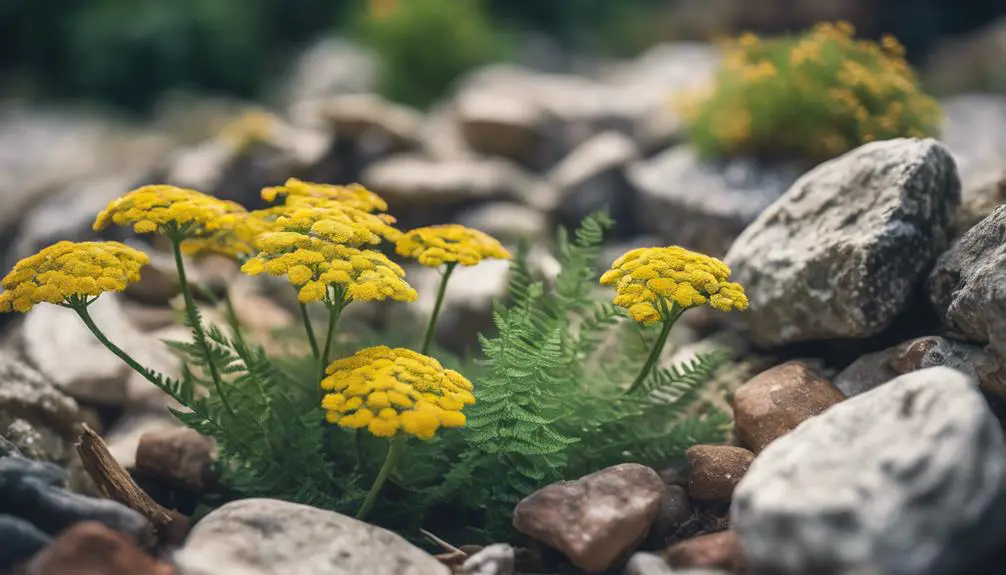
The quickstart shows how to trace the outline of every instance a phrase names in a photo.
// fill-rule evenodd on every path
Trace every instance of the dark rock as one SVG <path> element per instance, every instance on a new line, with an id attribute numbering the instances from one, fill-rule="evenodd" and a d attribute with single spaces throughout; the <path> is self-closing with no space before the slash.
<path id="1" fill-rule="evenodd" d="M 688 491 L 683 486 L 675 485 L 668 485 L 664 490 L 656 517 L 653 521 L 646 539 L 641 547 L 648 548 L 657 548 L 665 546 L 668 539 L 676 533 L 680 526 L 690 519 L 693 511 Z"/>
<path id="2" fill-rule="evenodd" d="M 15 516 L 0 514 L 0 556 L 0 570 L 9 569 L 26 561 L 51 543 L 52 539 L 49 535 L 43 532 L 26 520 Z"/>
<path id="3" fill-rule="evenodd" d="M 212 469 L 215 459 L 214 448 L 210 441 L 191 428 L 170 428 L 144 434 L 140 439 L 136 454 L 136 470 L 143 472 L 196 491 L 201 491 L 214 482 Z"/>

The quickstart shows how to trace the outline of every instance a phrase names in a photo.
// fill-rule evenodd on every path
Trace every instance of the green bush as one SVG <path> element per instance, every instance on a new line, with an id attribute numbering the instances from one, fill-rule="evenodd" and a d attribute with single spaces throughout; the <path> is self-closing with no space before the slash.
<path id="1" fill-rule="evenodd" d="M 798 159 L 813 163 L 827 160 L 868 142 L 893 138 L 937 136 L 941 114 L 935 101 L 920 90 L 899 43 L 888 35 L 879 43 L 854 39 L 852 27 L 847 24 L 822 24 L 800 36 L 761 40 L 750 33 L 726 44 L 724 60 L 710 92 L 687 97 L 682 104 L 691 143 L 706 156 L 748 155 L 772 159 Z"/>
<path id="2" fill-rule="evenodd" d="M 390 99 L 420 108 L 426 107 L 442 95 L 461 74 L 501 58 L 507 54 L 506 40 L 493 26 L 486 14 L 481 0 L 407 0 L 398 2 L 371 2 L 372 9 L 360 17 L 359 24 L 360 39 L 376 52 L 383 66 L 381 92 Z M 377 5 L 388 5 L 386 11 L 378 10 Z"/>

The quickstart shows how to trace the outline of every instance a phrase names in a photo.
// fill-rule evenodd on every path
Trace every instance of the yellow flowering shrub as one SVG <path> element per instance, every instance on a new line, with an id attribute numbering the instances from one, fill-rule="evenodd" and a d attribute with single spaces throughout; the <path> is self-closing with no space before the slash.
<path id="1" fill-rule="evenodd" d="M 149 263 L 149 258 L 145 253 L 118 242 L 78 242 L 62 241 L 45 248 L 33 255 L 18 262 L 2 281 L 4 292 L 0 294 L 0 311 L 28 312 L 35 304 L 44 303 L 68 306 L 84 305 L 104 292 L 122 292 L 128 284 L 139 281 L 141 268 Z"/>
<path id="2" fill-rule="evenodd" d="M 434 358 L 403 348 L 377 346 L 364 349 L 352 356 L 334 361 L 326 369 L 327 376 L 322 382 L 322 388 L 328 391 L 322 402 L 328 421 L 350 429 L 366 428 L 373 435 L 383 437 L 405 434 L 424 439 L 431 439 L 440 428 L 462 427 L 465 423 L 464 406 L 474 404 L 473 385 L 458 372 L 445 368 Z"/>
<path id="3" fill-rule="evenodd" d="M 600 277 L 600 284 L 614 286 L 616 290 L 615 305 L 625 308 L 634 321 L 646 324 L 668 320 L 675 311 L 707 304 L 714 308 L 724 311 L 748 309 L 748 301 L 743 289 L 739 284 L 728 281 L 730 270 L 721 260 L 676 246 L 633 249 L 615 260 L 611 268 Z"/>
<path id="4" fill-rule="evenodd" d="M 246 216 L 246 212 L 240 204 L 220 199 L 194 190 L 167 185 L 149 185 L 138 188 L 111 202 L 97 217 L 93 225 L 94 231 L 99 231 L 113 224 L 121 226 L 131 225 L 136 233 L 147 233 L 158 232 L 170 234 L 176 233 L 189 237 L 231 228 L 242 218 Z"/>
<path id="5" fill-rule="evenodd" d="M 416 259 L 422 266 L 437 267 L 446 263 L 455 263 L 466 266 L 473 266 L 486 259 L 510 259 L 510 254 L 499 241 L 483 232 L 457 224 L 446 224 L 417 228 L 399 236 L 396 242 L 396 252 L 400 255 Z"/>
<path id="6" fill-rule="evenodd" d="M 878 43 L 854 38 L 851 25 L 823 23 L 801 36 L 761 39 L 749 33 L 724 44 L 724 59 L 711 88 L 684 98 L 681 108 L 691 143 L 705 156 L 748 155 L 773 159 L 797 159 L 812 163 L 830 159 L 868 142 L 899 137 L 936 137 L 941 118 L 937 103 L 920 90 L 914 74 L 904 58 L 904 49 L 892 36 L 886 36 Z"/>

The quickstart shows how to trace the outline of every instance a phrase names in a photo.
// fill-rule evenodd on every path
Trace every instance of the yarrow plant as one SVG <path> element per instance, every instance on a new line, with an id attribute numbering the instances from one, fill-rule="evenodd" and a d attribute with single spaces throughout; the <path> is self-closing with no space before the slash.
<path id="1" fill-rule="evenodd" d="M 735 40 L 723 42 L 724 59 L 711 87 L 683 98 L 682 106 L 691 143 L 706 156 L 746 155 L 799 160 L 814 163 L 830 159 L 870 141 L 904 137 L 937 136 L 941 117 L 937 103 L 921 91 L 913 72 L 904 57 L 904 49 L 893 36 L 884 36 L 879 43 L 855 39 L 853 26 L 842 22 L 836 24 L 822 23 L 803 35 L 763 39 L 747 32 Z"/>
<path id="2" fill-rule="evenodd" d="M 697 392 L 726 357 L 715 353 L 683 366 L 660 368 L 655 361 L 675 320 L 688 308 L 707 304 L 723 312 L 747 307 L 742 287 L 728 281 L 729 270 L 721 261 L 676 247 L 637 249 L 624 255 L 599 279 L 592 267 L 609 220 L 601 214 L 586 219 L 572 242 L 561 230 L 557 240 L 562 272 L 551 284 L 533 278 L 523 246 L 512 261 L 508 303 L 496 302 L 496 334 L 479 336 L 483 354 L 477 365 L 454 370 L 457 361 L 429 355 L 448 281 L 457 266 L 473 266 L 489 259 L 512 259 L 509 249 L 479 230 L 451 224 L 399 231 L 381 196 L 359 185 L 341 186 L 292 180 L 261 191 L 269 207 L 254 211 L 194 190 L 165 185 L 142 186 L 113 201 L 95 218 L 94 229 L 127 225 L 139 234 L 161 234 L 171 244 L 193 342 L 171 344 L 184 359 L 179 380 L 147 369 L 108 338 L 88 313 L 88 307 L 105 292 L 120 292 L 139 279 L 149 256 L 118 242 L 58 242 L 17 263 L 2 281 L 0 312 L 27 312 L 42 302 L 72 309 L 103 345 L 182 406 L 172 412 L 181 422 L 216 440 L 222 484 L 238 496 L 286 498 L 412 529 L 458 513 L 483 519 L 475 527 L 483 540 L 509 536 L 511 504 L 550 481 L 571 478 L 623 460 L 659 465 L 696 442 L 722 439 L 726 416 L 709 406 L 695 411 Z M 245 274 L 284 277 L 296 293 L 311 354 L 296 360 L 273 357 L 246 339 L 233 312 L 228 327 L 204 324 L 183 267 L 183 256 L 208 253 L 233 257 Z M 386 242 L 398 255 L 443 274 L 418 352 L 405 345 L 363 345 L 331 358 L 340 316 L 347 305 L 371 301 L 412 302 L 419 296 L 407 281 L 405 269 L 379 249 Z M 621 358 L 598 360 L 606 333 L 629 326 L 648 349 L 618 346 Z M 328 313 L 324 344 L 319 346 L 308 307 L 321 305 Z M 614 305 L 596 299 L 592 290 L 602 284 L 616 288 Z M 663 326 L 655 340 L 647 331 L 653 323 Z"/>

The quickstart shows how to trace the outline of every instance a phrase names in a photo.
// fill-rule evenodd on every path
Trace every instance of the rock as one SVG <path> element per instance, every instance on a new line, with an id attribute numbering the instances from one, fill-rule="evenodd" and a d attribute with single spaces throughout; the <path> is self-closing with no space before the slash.
<path id="1" fill-rule="evenodd" d="M 82 467 L 74 447 L 77 435 L 77 427 L 84 420 L 76 402 L 62 393 L 43 375 L 5 353 L 0 353 L 0 435 L 8 438 L 14 446 L 36 459 L 54 463 L 69 470 L 70 475 L 69 484 L 75 490 L 88 490 L 93 486 Z"/>
<path id="2" fill-rule="evenodd" d="M 358 45 L 343 38 L 325 37 L 311 45 L 298 57 L 285 81 L 284 96 L 292 118 L 299 124 L 308 121 L 303 115 L 304 107 L 337 95 L 367 93 L 376 88 L 378 77 L 378 61 L 371 52 Z"/>
<path id="3" fill-rule="evenodd" d="M 992 174 L 1001 173 L 1006 167 L 1004 156 L 1006 148 L 1006 99 L 1003 95 L 971 93 L 958 95 L 940 101 L 940 106 L 944 117 L 940 140 L 952 151 L 962 184 L 962 204 L 967 205 L 979 195 L 982 186 Z"/>
<path id="4" fill-rule="evenodd" d="M 212 466 L 215 459 L 214 449 L 211 442 L 193 429 L 180 427 L 149 432 L 141 436 L 137 449 L 135 466 L 137 470 L 199 492 L 203 491 L 208 483 L 212 483 Z"/>
<path id="5" fill-rule="evenodd" d="M 150 263 L 142 268 L 140 280 L 128 285 L 124 293 L 131 298 L 145 304 L 165 306 L 169 305 L 170 301 L 181 294 L 181 289 L 176 265 L 173 254 L 164 251 L 156 250 L 149 246 L 132 242 L 131 246 L 147 254 L 150 258 Z M 186 261 L 184 265 L 187 279 L 191 278 L 193 283 L 199 283 L 198 273 L 194 269 L 190 262 Z"/>
<path id="6" fill-rule="evenodd" d="M 694 445 L 686 451 L 690 472 L 688 492 L 695 499 L 711 501 L 730 501 L 735 487 L 744 475 L 755 457 L 753 453 L 743 448 L 725 445 Z"/>
<path id="7" fill-rule="evenodd" d="M 728 572 L 717 569 L 707 569 L 703 568 L 687 569 L 672 569 L 665 560 L 658 555 L 652 553 L 642 552 L 636 552 L 629 560 L 622 575 L 729 575 Z"/>
<path id="8" fill-rule="evenodd" d="M 0 548 L 0 570 L 8 570 L 23 563 L 51 543 L 52 538 L 37 528 L 28 521 L 21 518 L 8 515 L 0 515 L 0 541 L 4 541 Z"/>
<path id="9" fill-rule="evenodd" d="M 692 147 L 681 145 L 667 150 L 651 158 L 631 165 L 627 172 L 628 181 L 638 192 L 638 217 L 645 232 L 660 236 L 666 244 L 679 245 L 717 257 L 724 255 L 733 241 L 797 179 L 798 173 L 795 168 L 765 166 L 746 159 L 703 161 Z"/>
<path id="10" fill-rule="evenodd" d="M 791 431 L 804 421 L 819 414 L 846 398 L 834 385 L 813 371 L 805 362 L 791 361 L 772 368 L 759 374 L 738 388 L 732 398 L 736 434 L 741 443 L 755 453 L 759 453 L 770 443 Z"/>
<path id="11" fill-rule="evenodd" d="M 491 90 L 477 89 L 463 91 L 456 97 L 455 108 L 459 119 L 462 136 L 471 148 L 478 153 L 510 159 L 535 170 L 545 169 L 555 160 L 554 151 L 546 149 L 550 119 L 544 110 L 532 101 L 499 94 Z"/>
<path id="12" fill-rule="evenodd" d="M 526 239 L 531 242 L 542 241 L 551 235 L 551 226 L 546 217 L 540 211 L 528 206 L 511 202 L 500 201 L 486 203 L 465 211 L 457 217 L 457 223 L 485 232 L 507 245 L 515 245 L 520 239 Z"/>
<path id="13" fill-rule="evenodd" d="M 417 111 L 407 107 L 393 103 L 375 94 L 352 94 L 335 97 L 325 102 L 321 110 L 321 115 L 330 130 L 334 132 L 339 140 L 351 143 L 366 155 L 370 160 L 397 153 L 415 150 L 419 144 L 418 134 L 422 123 L 422 115 Z"/>
<path id="14" fill-rule="evenodd" d="M 967 92 L 979 92 L 989 94 L 1002 94 L 1006 88 L 1006 81 L 995 63 L 1006 57 L 1006 19 L 1000 17 L 993 19 L 992 14 L 1002 15 L 1000 10 L 989 11 L 988 16 L 976 21 L 977 26 L 964 33 L 940 37 L 927 55 L 923 81 L 930 93 L 949 94 L 959 94 Z"/>
<path id="15" fill-rule="evenodd" d="M 131 403 L 143 404 L 158 403 L 163 407 L 163 393 L 129 367 L 97 340 L 72 310 L 50 305 L 34 307 L 27 315 L 21 328 L 20 347 L 25 360 L 53 381 L 69 395 L 77 399 L 104 405 L 126 406 Z M 171 377 L 177 377 L 181 362 L 156 336 L 142 332 L 131 324 L 122 309 L 117 294 L 105 294 L 88 308 L 95 322 L 106 336 L 143 366 Z"/>
<path id="16" fill-rule="evenodd" d="M 133 541 L 97 522 L 85 521 L 74 525 L 59 535 L 50 545 L 31 560 L 26 569 L 28 575 L 133 575 L 142 573 L 152 575 L 171 575 L 175 572 L 170 565 L 158 562 L 141 551 Z"/>
<path id="17" fill-rule="evenodd" d="M 727 530 L 696 537 L 683 541 L 672 546 L 663 552 L 666 562 L 675 568 L 723 569 L 731 573 L 741 572 L 744 565 L 744 552 L 739 544 L 737 534 L 731 530 Z"/>
<path id="18" fill-rule="evenodd" d="M 688 491 L 681 485 L 667 485 L 662 495 L 657 515 L 654 520 L 643 546 L 645 548 L 655 548 L 664 546 L 668 538 L 674 535 L 679 526 L 686 522 L 691 516 L 693 511 Z"/>
<path id="19" fill-rule="evenodd" d="M 457 573 L 461 575 L 515 575 L 515 550 L 509 544 L 493 544 L 466 559 Z"/>
<path id="20" fill-rule="evenodd" d="M 980 381 L 980 377 L 976 366 L 983 365 L 987 362 L 985 355 L 979 347 L 937 336 L 925 336 L 902 343 L 884 350 L 863 356 L 851 364 L 836 376 L 834 384 L 845 396 L 850 397 L 869 391 L 903 374 L 931 367 L 944 366 L 952 368 Z"/>
<path id="21" fill-rule="evenodd" d="M 577 147 L 549 172 L 548 177 L 551 186 L 557 191 L 558 203 L 552 211 L 553 218 L 569 228 L 574 228 L 588 215 L 602 209 L 608 209 L 616 224 L 615 236 L 626 237 L 636 230 L 635 190 L 626 177 L 626 167 L 639 158 L 638 147 L 629 137 L 613 130 L 596 135 Z"/>
<path id="22" fill-rule="evenodd" d="M 596 472 L 574 481 L 558 483 L 543 488 L 523 499 L 514 510 L 513 525 L 518 531 L 563 552 L 574 565 L 591 573 L 603 572 L 628 553 L 644 539 L 658 512 L 665 486 L 656 472 L 650 468 L 634 463 L 625 463 Z"/>
<path id="23" fill-rule="evenodd" d="M 962 202 L 956 214 L 954 226 L 955 238 L 960 237 L 981 221 L 993 213 L 997 207 L 1006 203 L 1006 168 L 996 170 L 974 178 L 968 187 L 962 189 Z"/>
<path id="24" fill-rule="evenodd" d="M 752 306 L 743 315 L 756 345 L 774 346 L 803 341 L 870 337 L 883 331 L 906 307 L 924 273 L 948 243 L 952 215 L 960 200 L 960 186 L 954 163 L 947 149 L 935 140 L 899 139 L 869 143 L 815 168 L 801 178 L 738 237 L 724 260 L 733 270 L 732 279 L 744 286 Z"/>
<path id="25" fill-rule="evenodd" d="M 449 575 L 450 570 L 434 558 L 394 533 L 334 512 L 277 500 L 252 498 L 227 503 L 207 515 L 192 529 L 184 546 L 175 554 L 174 561 L 182 575 L 220 575 L 313 574 L 350 575 L 366 573 L 376 575 Z"/>
<path id="26" fill-rule="evenodd" d="M 50 535 L 56 535 L 76 523 L 92 520 L 97 521 L 138 541 L 147 533 L 149 526 L 147 519 L 137 512 L 115 501 L 89 497 L 68 491 L 64 488 L 68 477 L 65 471 L 52 463 L 31 461 L 23 457 L 11 455 L 0 459 L 0 514 L 7 514 L 27 520 L 40 530 Z"/>
<path id="27" fill-rule="evenodd" d="M 819 572 L 850 572 L 854 569 L 903 575 L 968 572 L 969 563 L 1000 547 L 1006 533 L 1006 446 L 1000 426 L 971 379 L 949 367 L 933 367 L 903 375 L 882 386 L 842 402 L 773 443 L 761 453 L 735 491 L 730 523 L 739 536 L 751 569 L 758 572 L 801 573 L 811 570 Z"/>
<path id="28" fill-rule="evenodd" d="M 182 424 L 172 416 L 166 413 L 140 413 L 126 415 L 115 423 L 104 437 L 110 453 L 117 462 L 128 470 L 136 468 L 136 456 L 141 438 L 147 434 L 156 433 L 165 433 L 179 428 Z"/>

